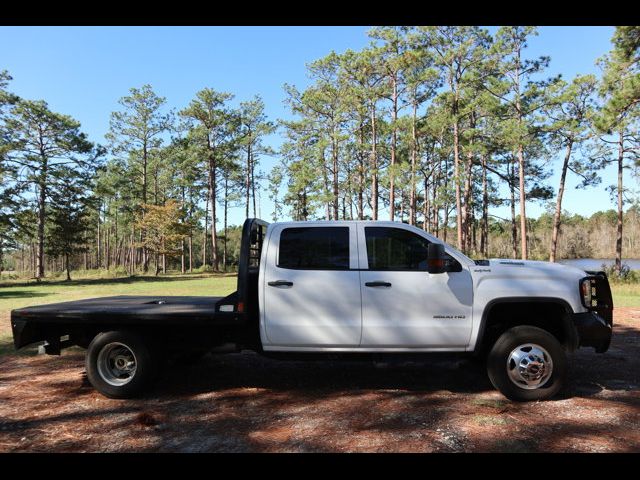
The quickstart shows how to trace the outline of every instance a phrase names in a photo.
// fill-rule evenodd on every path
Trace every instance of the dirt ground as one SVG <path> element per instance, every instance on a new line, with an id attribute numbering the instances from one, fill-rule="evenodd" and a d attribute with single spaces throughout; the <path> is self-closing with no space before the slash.
<path id="1" fill-rule="evenodd" d="M 563 395 L 552 401 L 523 404 L 511 403 L 492 388 L 482 367 L 467 359 L 384 363 L 362 362 L 280 362 L 248 353 L 212 356 L 189 368 L 175 366 L 168 370 L 145 399 L 123 401 L 106 399 L 92 389 L 85 378 L 82 351 L 69 351 L 59 357 L 12 355 L 0 355 L 0 452 L 210 452 L 588 452 L 640 452 L 640 308 L 618 308 L 615 313 L 614 339 L 610 350 L 601 356 L 585 348 L 570 357 L 570 382 Z"/>

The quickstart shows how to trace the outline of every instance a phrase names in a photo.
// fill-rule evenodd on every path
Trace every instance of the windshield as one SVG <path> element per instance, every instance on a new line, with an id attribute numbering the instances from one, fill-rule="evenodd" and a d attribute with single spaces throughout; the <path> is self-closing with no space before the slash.
<path id="1" fill-rule="evenodd" d="M 475 263 L 474 260 L 464 254 L 450 245 L 445 243 L 444 242 L 445 250 L 453 256 L 460 261 L 463 261 L 464 263 L 471 264 Z"/>

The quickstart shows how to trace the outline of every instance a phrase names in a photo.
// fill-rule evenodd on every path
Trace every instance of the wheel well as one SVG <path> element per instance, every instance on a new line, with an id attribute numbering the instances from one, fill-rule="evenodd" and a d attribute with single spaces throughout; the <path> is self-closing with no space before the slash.
<path id="1" fill-rule="evenodd" d="M 483 328 L 480 333 L 482 336 L 480 346 L 475 350 L 484 353 L 492 346 L 502 333 L 515 326 L 528 325 L 540 328 L 554 335 L 563 346 L 569 350 L 576 349 L 577 337 L 569 316 L 571 310 L 568 305 L 560 301 L 501 301 L 488 306 L 483 318 Z"/>

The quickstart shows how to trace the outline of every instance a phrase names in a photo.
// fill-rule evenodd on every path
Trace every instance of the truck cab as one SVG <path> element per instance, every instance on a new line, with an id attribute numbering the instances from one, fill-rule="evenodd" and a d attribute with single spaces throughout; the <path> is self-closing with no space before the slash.
<path id="1" fill-rule="evenodd" d="M 352 350 L 385 352 L 412 351 L 465 351 L 469 346 L 473 322 L 473 281 L 470 269 L 474 261 L 449 247 L 445 247 L 446 267 L 444 274 L 428 273 L 427 256 L 428 244 L 439 241 L 418 229 L 402 223 L 386 222 L 346 221 L 324 222 L 294 222 L 275 224 L 268 231 L 260 269 L 260 331 L 263 348 L 268 351 L 294 351 L 335 352 Z"/>

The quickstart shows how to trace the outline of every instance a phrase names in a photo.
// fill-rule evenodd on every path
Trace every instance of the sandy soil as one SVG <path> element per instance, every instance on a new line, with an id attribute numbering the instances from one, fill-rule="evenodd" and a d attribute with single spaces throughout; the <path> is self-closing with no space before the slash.
<path id="1" fill-rule="evenodd" d="M 152 451 L 190 452 L 211 451 L 238 452 L 518 452 L 541 451 L 568 452 L 640 452 L 640 308 L 618 308 L 615 313 L 614 339 L 610 350 L 601 356 L 585 348 L 570 357 L 570 383 L 562 396 L 552 401 L 524 404 L 511 403 L 492 388 L 483 369 L 469 359 L 395 363 L 279 362 L 248 353 L 207 357 L 198 364 L 188 368 L 176 366 L 167 371 L 147 398 L 127 401 L 110 400 L 93 391 L 85 378 L 82 351 L 69 351 L 59 357 L 12 355 L 0 356 L 0 452 L 77 452 Z"/>

